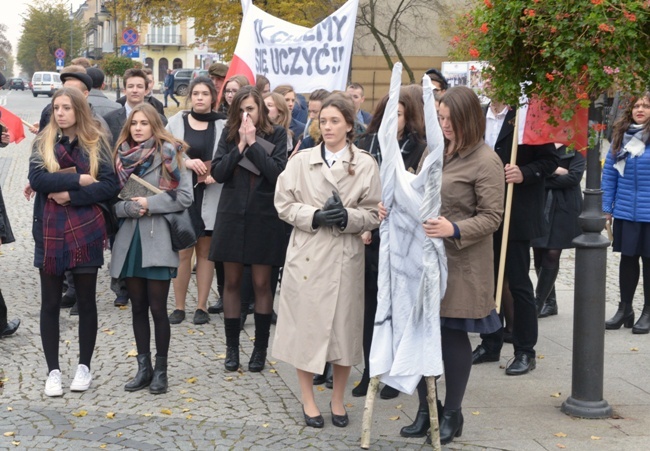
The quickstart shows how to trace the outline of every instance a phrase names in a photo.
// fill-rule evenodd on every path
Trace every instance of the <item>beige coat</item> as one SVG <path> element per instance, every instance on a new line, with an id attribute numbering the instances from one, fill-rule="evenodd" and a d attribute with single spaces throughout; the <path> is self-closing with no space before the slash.
<path id="1" fill-rule="evenodd" d="M 482 142 L 478 146 L 446 159 L 442 175 L 441 200 L 441 208 L 440 215 L 457 225 L 460 231 L 460 239 L 446 238 L 445 243 L 449 270 L 446 293 L 441 303 L 440 317 L 477 319 L 486 317 L 495 308 L 494 295 L 494 280 L 492 235 L 498 228 L 502 220 L 504 188 L 504 177 L 503 166 L 499 157 L 489 146 Z"/>
<path id="2" fill-rule="evenodd" d="M 283 273 L 276 331 L 273 347 L 273 356 L 308 372 L 321 373 L 326 362 L 347 366 L 359 363 L 362 358 L 362 343 L 364 300 L 364 247 L 359 234 L 377 228 L 379 223 L 377 206 L 382 197 L 378 167 L 373 157 L 353 146 L 354 157 L 351 164 L 349 149 L 330 169 L 322 159 L 320 146 L 299 153 L 290 160 L 285 170 L 278 179 L 275 195 L 275 206 L 281 219 L 294 226 L 287 252 Z M 334 227 L 312 229 L 313 216 L 332 194 L 333 189 L 338 192 L 348 213 L 348 223 L 344 231 Z M 348 166 L 354 167 L 355 175 L 348 175 Z"/>

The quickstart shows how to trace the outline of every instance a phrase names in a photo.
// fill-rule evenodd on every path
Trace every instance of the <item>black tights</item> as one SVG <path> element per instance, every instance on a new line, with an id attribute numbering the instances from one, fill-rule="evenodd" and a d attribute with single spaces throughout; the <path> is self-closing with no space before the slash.
<path id="1" fill-rule="evenodd" d="M 170 280 L 156 280 L 140 278 L 126 278 L 126 287 L 132 303 L 132 322 L 138 354 L 145 354 L 150 352 L 150 340 L 151 332 L 148 312 L 150 308 L 154 324 L 154 329 L 156 349 L 156 356 L 167 357 L 169 348 L 171 333 L 169 319 L 167 313 L 167 301 L 170 284 Z"/>
<path id="2" fill-rule="evenodd" d="M 560 257 L 563 249 L 553 249 L 537 248 L 533 248 L 534 258 L 534 265 L 537 270 L 543 267 L 549 269 L 555 268 L 559 268 Z"/>
<path id="3" fill-rule="evenodd" d="M 472 365 L 472 351 L 467 332 L 459 330 L 441 327 L 441 336 L 442 354 L 444 365 L 446 390 L 444 406 L 445 410 L 456 410 L 461 408 L 462 402 L 469 378 Z M 420 409 L 427 409 L 427 386 L 424 378 L 422 378 L 417 387 L 420 405 Z"/>
<path id="4" fill-rule="evenodd" d="M 240 263 L 224 262 L 224 274 L 225 278 L 223 299 L 224 303 L 224 318 L 233 319 L 239 319 L 241 312 L 241 295 L 242 277 L 244 265 Z M 266 314 L 271 314 L 273 306 L 273 296 L 271 292 L 271 274 L 272 266 L 262 265 L 251 265 L 251 269 L 255 304 L 255 313 Z"/>
<path id="5" fill-rule="evenodd" d="M 631 256 L 621 255 L 619 270 L 619 282 L 621 301 L 623 303 L 631 304 L 638 284 L 640 273 L 640 267 L 639 258 L 641 258 L 643 265 L 644 306 L 650 307 L 650 258 L 635 256 Z"/>
<path id="6" fill-rule="evenodd" d="M 45 274 L 42 269 L 40 273 L 41 285 L 41 296 L 40 329 L 43 348 L 49 372 L 56 369 L 60 369 L 59 362 L 59 341 L 60 337 L 59 322 L 61 296 L 64 276 Z M 97 268 L 94 273 L 73 274 L 79 317 L 78 329 L 79 341 L 79 364 L 84 364 L 90 368 L 90 364 L 95 346 L 98 326 L 96 300 L 96 290 Z"/>

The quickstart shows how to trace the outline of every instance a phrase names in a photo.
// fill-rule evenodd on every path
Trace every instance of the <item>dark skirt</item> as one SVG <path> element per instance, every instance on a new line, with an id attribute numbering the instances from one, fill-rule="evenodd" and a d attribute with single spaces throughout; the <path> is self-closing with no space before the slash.
<path id="1" fill-rule="evenodd" d="M 613 226 L 613 248 L 614 252 L 620 252 L 624 255 L 629 256 L 639 256 L 647 258 L 650 257 L 650 223 L 638 222 L 634 222 L 615 218 Z"/>
<path id="2" fill-rule="evenodd" d="M 474 333 L 489 334 L 497 331 L 502 327 L 502 323 L 495 309 L 490 312 L 490 314 L 483 318 L 476 319 L 462 318 L 456 318 L 440 317 L 442 327 Z"/>
<path id="3" fill-rule="evenodd" d="M 176 277 L 177 272 L 176 268 L 163 266 L 157 267 L 152 267 L 142 268 L 142 249 L 139 229 L 139 225 L 137 225 L 130 245 L 128 253 L 120 274 L 120 279 L 130 277 L 134 277 L 155 280 L 169 280 Z"/>

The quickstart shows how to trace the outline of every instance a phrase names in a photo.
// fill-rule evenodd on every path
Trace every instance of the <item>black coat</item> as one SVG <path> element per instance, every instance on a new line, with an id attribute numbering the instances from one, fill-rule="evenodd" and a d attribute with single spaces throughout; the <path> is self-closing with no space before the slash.
<path id="1" fill-rule="evenodd" d="M 548 227 L 548 233 L 542 237 L 536 239 L 531 242 L 532 247 L 550 249 L 564 249 L 576 247 L 572 244 L 573 239 L 582 233 L 579 223 L 578 217 L 582 211 L 583 198 L 580 183 L 585 170 L 585 159 L 581 153 L 566 153 L 566 149 L 563 145 L 557 152 L 560 159 L 559 166 L 569 170 L 568 174 L 562 175 L 553 174 L 545 179 L 545 190 L 546 198 L 544 212 L 545 221 Z"/>
<path id="2" fill-rule="evenodd" d="M 508 240 L 529 240 L 545 235 L 546 229 L 543 215 L 544 201 L 544 180 L 554 172 L 558 165 L 558 158 L 555 153 L 555 145 L 551 143 L 542 145 L 519 145 L 516 162 L 520 169 L 524 179 L 522 183 L 514 185 L 509 236 Z M 514 124 L 516 110 L 512 109 L 507 114 L 500 132 L 497 138 L 494 148 L 504 165 L 511 163 L 512 141 L 515 135 Z"/>
<path id="3" fill-rule="evenodd" d="M 163 103 L 152 95 L 145 97 L 145 101 L 146 101 L 155 108 L 158 113 L 162 116 L 165 116 L 164 106 Z M 125 105 L 126 101 L 126 96 L 121 96 L 116 102 L 123 106 Z"/>
<path id="4" fill-rule="evenodd" d="M 241 155 L 236 143 L 227 141 L 229 129 L 225 127 L 221 136 L 217 151 L 212 162 L 211 175 L 218 182 L 224 184 L 218 207 L 209 256 L 211 261 L 232 262 L 280 266 L 284 264 L 286 248 L 286 238 L 284 222 L 280 220 L 274 205 L 274 194 L 278 176 L 285 168 L 287 161 L 287 135 L 284 127 L 274 126 L 274 133 L 262 137 L 276 146 L 270 156 L 258 143 L 246 149 Z M 238 165 L 244 154 L 262 172 L 259 176 Z"/>

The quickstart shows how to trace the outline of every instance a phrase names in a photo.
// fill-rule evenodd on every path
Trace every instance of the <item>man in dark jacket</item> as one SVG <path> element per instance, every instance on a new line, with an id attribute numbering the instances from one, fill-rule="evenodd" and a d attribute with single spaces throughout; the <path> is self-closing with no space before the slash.
<path id="1" fill-rule="evenodd" d="M 92 80 L 92 87 L 87 98 L 89 104 L 91 105 L 93 112 L 102 117 L 108 114 L 108 113 L 119 109 L 120 105 L 116 102 L 107 98 L 105 94 L 102 91 L 104 84 L 105 77 L 103 72 L 98 68 L 92 67 L 85 70 L 87 74 Z"/>
<path id="2" fill-rule="evenodd" d="M 17 330 L 20 324 L 20 319 L 15 319 L 8 322 L 7 313 L 7 307 L 1 291 L 0 292 L 0 338 L 11 335 Z M 0 189 L 0 245 L 15 241 L 7 215 L 1 188 Z M 0 147 L 6 147 L 9 143 L 10 138 L 9 134 L 0 123 Z M 6 83 L 6 79 L 2 73 L 0 73 L 0 88 Z"/>
<path id="3" fill-rule="evenodd" d="M 163 116 L 165 115 L 163 103 L 153 96 L 154 80 L 153 73 L 151 69 L 147 68 L 143 68 L 142 71 L 146 74 L 148 82 L 148 86 L 147 90 L 145 94 L 145 101 L 153 106 L 159 114 Z M 117 100 L 117 103 L 124 106 L 126 102 L 126 96 L 122 96 L 121 98 Z"/>
<path id="4" fill-rule="evenodd" d="M 544 180 L 557 168 L 558 159 L 554 151 L 555 147 L 552 143 L 541 145 L 519 145 L 515 166 L 510 164 L 512 149 L 512 141 L 517 135 L 514 125 L 516 110 L 498 102 L 492 102 L 486 112 L 486 142 L 494 148 L 504 164 L 505 183 L 513 183 L 514 187 L 505 268 L 505 278 L 513 300 L 514 322 L 512 335 L 515 354 L 514 360 L 506 369 L 506 375 L 524 375 L 536 367 L 534 348 L 538 337 L 537 311 L 533 286 L 529 276 L 530 260 L 530 241 L 544 234 L 543 208 L 544 204 Z M 482 334 L 482 343 L 473 351 L 473 363 L 477 364 L 486 362 L 499 361 L 505 330 L 502 328 L 493 334 Z M 495 272 L 498 271 L 503 229 L 503 225 L 494 235 Z"/>
<path id="5" fill-rule="evenodd" d="M 168 102 L 167 100 L 169 96 L 177 104 L 177 108 L 180 104 L 179 101 L 175 98 L 174 93 L 174 78 L 172 69 L 168 69 L 167 74 L 164 81 L 164 108 L 168 108 Z"/>

